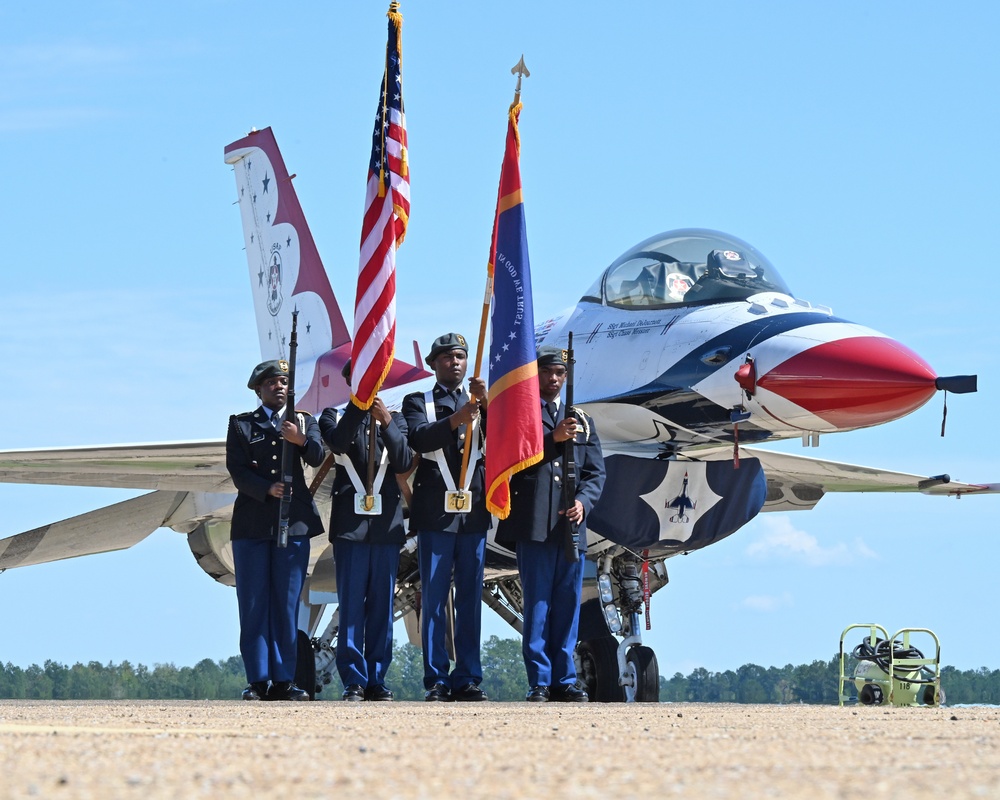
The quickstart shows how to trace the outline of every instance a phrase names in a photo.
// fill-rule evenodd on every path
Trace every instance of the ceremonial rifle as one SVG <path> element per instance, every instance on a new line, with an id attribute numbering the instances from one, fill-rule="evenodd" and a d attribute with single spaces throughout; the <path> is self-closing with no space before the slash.
<path id="1" fill-rule="evenodd" d="M 288 541 L 295 459 L 299 458 L 296 445 L 285 439 L 282 446 L 281 471 L 283 491 L 279 506 L 279 521 L 277 547 L 286 548 Z M 288 387 L 285 408 L 285 419 L 298 424 L 295 408 L 295 393 L 294 388 L 297 345 L 297 309 L 292 314 L 292 325 L 289 343 L 288 374 Z"/>
<path id="2" fill-rule="evenodd" d="M 575 562 L 579 560 L 579 524 L 569 519 L 568 512 L 575 505 L 577 480 L 574 446 L 575 436 L 564 441 L 562 494 L 563 504 L 563 541 L 564 555 L 568 561 Z M 568 344 L 566 353 L 565 418 L 568 419 L 573 415 L 574 367 L 573 335 L 571 331 L 568 335 Z"/>

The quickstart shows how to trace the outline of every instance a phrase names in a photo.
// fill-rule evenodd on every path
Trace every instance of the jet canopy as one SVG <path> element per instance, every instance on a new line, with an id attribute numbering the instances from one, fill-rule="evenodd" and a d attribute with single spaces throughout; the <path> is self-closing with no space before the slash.
<path id="1" fill-rule="evenodd" d="M 752 246 L 735 237 L 716 231 L 701 229 L 680 229 L 659 234 L 635 246 L 620 257 L 601 275 L 582 300 L 622 308 L 659 308 L 739 301 L 761 292 L 790 293 L 784 282 L 767 259 Z"/>

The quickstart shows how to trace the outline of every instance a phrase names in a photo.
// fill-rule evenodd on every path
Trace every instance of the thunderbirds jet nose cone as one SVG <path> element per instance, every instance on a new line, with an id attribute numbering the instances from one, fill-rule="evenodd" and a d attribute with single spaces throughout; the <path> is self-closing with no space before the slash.
<path id="1" fill-rule="evenodd" d="M 840 429 L 847 429 L 876 425 L 902 417 L 925 404 L 936 391 L 934 371 L 921 357 L 898 342 L 886 337 L 861 336 L 822 343 L 788 359 L 758 378 L 758 386 L 779 395 Z"/>

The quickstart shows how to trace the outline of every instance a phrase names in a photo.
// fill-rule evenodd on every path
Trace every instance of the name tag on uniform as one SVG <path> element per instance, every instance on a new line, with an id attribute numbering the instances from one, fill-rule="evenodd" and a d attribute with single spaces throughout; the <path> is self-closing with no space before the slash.
<path id="1" fill-rule="evenodd" d="M 471 492 L 459 491 L 449 491 L 445 493 L 445 512 L 454 514 L 467 513 L 471 512 L 472 496 Z"/>
<path id="2" fill-rule="evenodd" d="M 265 434 L 262 432 L 254 432 L 251 436 L 249 443 L 254 444 L 265 439 Z"/>
<path id="3" fill-rule="evenodd" d="M 381 494 L 369 495 L 355 494 L 354 510 L 356 514 L 363 515 L 381 515 L 382 509 Z"/>

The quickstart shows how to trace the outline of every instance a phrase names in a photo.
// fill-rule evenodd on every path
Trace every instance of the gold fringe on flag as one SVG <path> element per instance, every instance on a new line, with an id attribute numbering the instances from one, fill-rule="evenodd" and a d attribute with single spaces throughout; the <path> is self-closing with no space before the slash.
<path id="1" fill-rule="evenodd" d="M 396 26 L 397 32 L 397 53 L 399 51 L 400 61 L 402 56 L 401 51 L 401 28 L 403 21 L 402 15 L 399 11 L 399 2 L 393 0 L 390 4 L 387 14 L 387 18 Z"/>
<path id="2" fill-rule="evenodd" d="M 518 116 L 522 108 L 522 103 L 519 101 L 515 101 L 509 108 L 508 115 L 510 123 L 513 129 L 517 150 L 518 158 L 520 155 L 520 147 L 521 143 L 520 139 L 518 121 Z"/>

